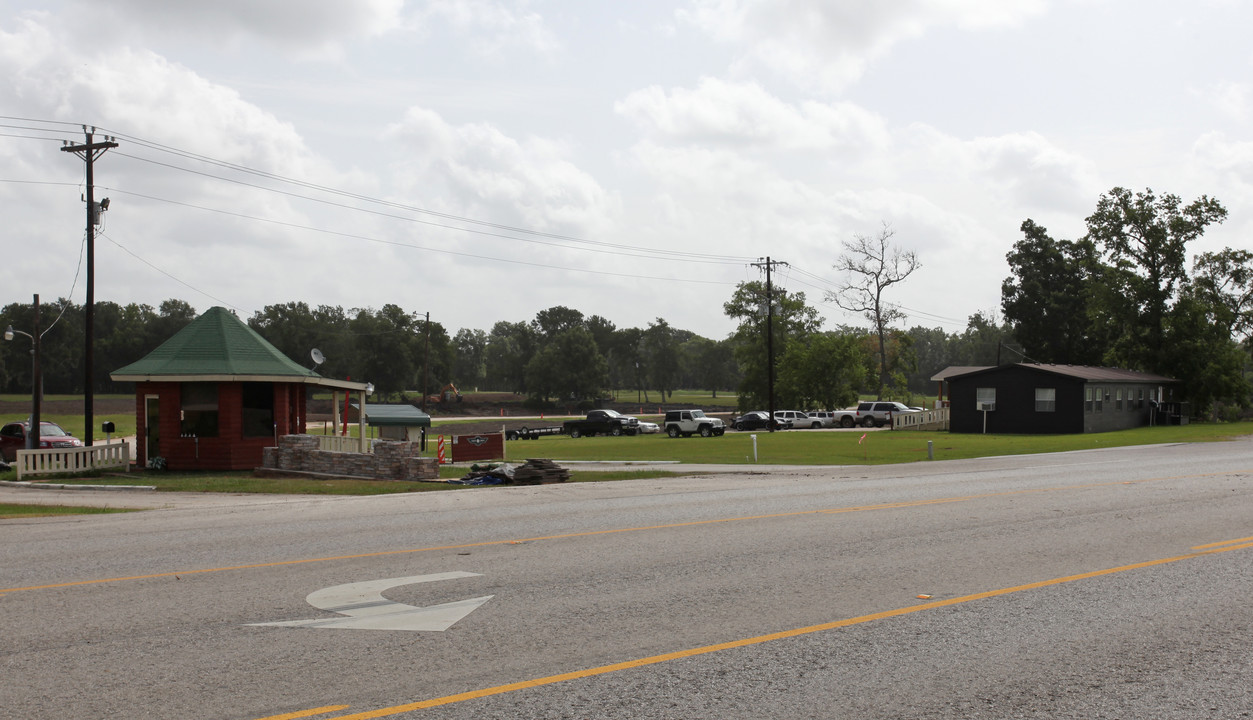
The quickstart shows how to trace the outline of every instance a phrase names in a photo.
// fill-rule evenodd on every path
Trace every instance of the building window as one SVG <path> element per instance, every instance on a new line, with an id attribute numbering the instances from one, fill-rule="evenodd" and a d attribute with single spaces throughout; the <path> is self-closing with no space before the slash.
<path id="1" fill-rule="evenodd" d="M 1038 412 L 1055 412 L 1056 408 L 1055 388 L 1035 388 L 1035 410 Z"/>
<path id="2" fill-rule="evenodd" d="M 1138 391 L 1138 395 L 1137 408 L 1143 410 L 1145 406 L 1144 389 L 1139 387 Z"/>
<path id="3" fill-rule="evenodd" d="M 977 388 L 977 399 L 976 410 L 995 410 L 996 400 L 996 388 Z"/>
<path id="4" fill-rule="evenodd" d="M 1093 391 L 1091 387 L 1085 387 L 1085 391 L 1084 408 L 1085 412 L 1089 413 L 1093 411 Z"/>
<path id="5" fill-rule="evenodd" d="M 206 382 L 190 382 L 181 384 L 180 435 L 187 437 L 218 437 L 219 408 L 218 403 L 218 384 Z"/>
<path id="6" fill-rule="evenodd" d="M 1094 405 L 1094 411 L 1099 413 L 1103 411 L 1103 394 L 1102 388 L 1096 387 L 1094 391 L 1095 398 Z"/>
<path id="7" fill-rule="evenodd" d="M 1121 411 L 1123 408 L 1123 392 L 1122 388 L 1118 388 L 1115 392 L 1115 410 Z"/>
<path id="8" fill-rule="evenodd" d="M 246 382 L 242 384 L 242 411 L 241 424 L 243 437 L 272 437 L 275 431 L 274 422 L 274 389 L 272 383 L 252 382 Z"/>

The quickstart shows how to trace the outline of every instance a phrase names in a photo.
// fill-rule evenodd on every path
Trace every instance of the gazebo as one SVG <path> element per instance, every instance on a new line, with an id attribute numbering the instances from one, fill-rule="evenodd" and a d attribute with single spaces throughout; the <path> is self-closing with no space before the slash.
<path id="1" fill-rule="evenodd" d="M 145 464 L 160 456 L 169 469 L 252 469 L 262 465 L 263 448 L 277 446 L 277 438 L 290 434 L 303 434 L 306 429 L 306 390 L 309 385 L 331 389 L 335 397 L 332 404 L 338 408 L 339 391 L 358 394 L 358 403 L 365 404 L 368 383 L 328 379 L 295 363 L 225 308 L 213 307 L 142 359 L 110 373 L 114 382 L 136 382 L 137 458 Z M 365 451 L 366 436 L 364 419 L 359 422 L 360 444 Z"/>

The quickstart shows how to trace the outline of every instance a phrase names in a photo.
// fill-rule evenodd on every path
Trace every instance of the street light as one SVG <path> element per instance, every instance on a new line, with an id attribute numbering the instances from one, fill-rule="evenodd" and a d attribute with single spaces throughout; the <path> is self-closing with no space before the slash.
<path id="1" fill-rule="evenodd" d="M 40 348 L 39 329 L 40 313 L 39 294 L 34 294 L 34 334 L 16 330 L 10 325 L 5 329 L 3 337 L 7 341 L 12 341 L 16 335 L 22 335 L 32 340 L 32 411 L 29 425 L 26 435 L 26 449 L 38 449 L 38 439 L 41 434 L 41 412 L 42 380 L 40 360 Z"/>

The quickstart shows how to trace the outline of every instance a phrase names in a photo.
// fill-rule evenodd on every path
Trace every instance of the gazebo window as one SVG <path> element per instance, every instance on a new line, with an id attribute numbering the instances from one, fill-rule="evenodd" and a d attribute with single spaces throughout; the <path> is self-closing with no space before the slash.
<path id="1" fill-rule="evenodd" d="M 184 436 L 205 437 L 217 437 L 219 416 L 218 393 L 218 384 L 209 382 L 189 382 L 181 384 L 181 413 L 180 434 Z"/>
<path id="2" fill-rule="evenodd" d="M 243 382 L 242 387 L 242 416 L 241 421 L 243 437 L 272 437 L 275 431 L 274 420 L 274 389 L 272 383 L 256 382 Z"/>

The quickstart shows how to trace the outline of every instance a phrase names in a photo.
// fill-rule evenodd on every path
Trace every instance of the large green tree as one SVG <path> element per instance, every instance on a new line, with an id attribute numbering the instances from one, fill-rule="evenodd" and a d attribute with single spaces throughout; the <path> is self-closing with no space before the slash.
<path id="1" fill-rule="evenodd" d="M 1166 319 L 1178 288 L 1187 278 L 1187 244 L 1201 237 L 1207 227 L 1225 220 L 1228 211 L 1216 200 L 1203 196 L 1185 205 L 1179 197 L 1172 194 L 1157 195 L 1150 189 L 1136 193 L 1117 186 L 1099 199 L 1095 212 L 1086 219 L 1089 240 L 1096 244 L 1115 267 L 1129 271 L 1128 290 L 1136 306 L 1137 316 L 1123 319 L 1132 329 L 1138 341 L 1126 348 L 1132 355 L 1126 359 L 1131 366 L 1157 370 L 1165 345 Z"/>
<path id="2" fill-rule="evenodd" d="M 1092 310 L 1095 294 L 1100 290 L 1096 280 L 1101 275 L 1099 253 L 1091 240 L 1068 241 L 1051 239 L 1045 228 L 1028 219 L 1021 224 L 1022 237 L 1006 257 L 1013 275 L 1002 282 L 1002 311 L 1025 355 L 1039 362 L 1067 364 L 1096 365 L 1101 363 L 1103 351 L 1094 338 Z"/>
<path id="3" fill-rule="evenodd" d="M 771 297 L 767 298 L 767 289 L 763 281 L 740 282 L 729 301 L 724 304 L 724 314 L 740 323 L 730 340 L 742 377 L 740 382 L 738 403 L 741 410 L 768 408 L 772 404 L 768 390 L 771 367 L 769 360 L 769 348 L 773 348 L 774 368 L 793 343 L 803 343 L 819 330 L 820 322 L 817 311 L 807 305 L 804 292 L 790 293 L 780 288 L 771 288 Z M 767 328 L 772 331 L 768 343 Z"/>
<path id="4" fill-rule="evenodd" d="M 575 325 L 557 332 L 529 362 L 526 369 L 527 381 L 531 394 L 538 399 L 545 400 L 554 397 L 570 401 L 578 401 L 598 398 L 608 379 L 608 365 L 598 349 L 591 333 L 587 328 Z"/>
<path id="5" fill-rule="evenodd" d="M 860 390 L 869 378 L 867 371 L 868 359 L 864 345 L 857 336 L 829 332 L 813 334 L 806 342 L 790 344 L 779 365 L 778 398 L 785 407 L 826 409 L 841 408 L 857 402 Z"/>

